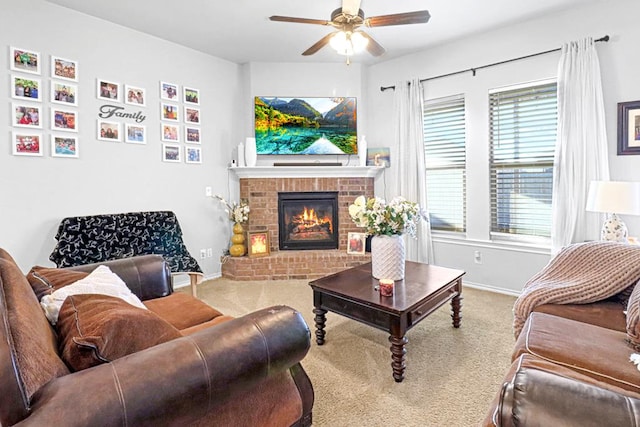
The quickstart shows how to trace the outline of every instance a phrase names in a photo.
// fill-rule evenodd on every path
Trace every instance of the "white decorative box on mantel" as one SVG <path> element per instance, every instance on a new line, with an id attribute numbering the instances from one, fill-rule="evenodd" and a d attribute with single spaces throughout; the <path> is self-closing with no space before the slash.
<path id="1" fill-rule="evenodd" d="M 384 167 L 370 166 L 311 166 L 267 166 L 245 167 L 230 167 L 229 169 L 233 172 L 240 178 L 314 178 L 325 177 L 348 178 L 374 178 L 384 170 Z"/>

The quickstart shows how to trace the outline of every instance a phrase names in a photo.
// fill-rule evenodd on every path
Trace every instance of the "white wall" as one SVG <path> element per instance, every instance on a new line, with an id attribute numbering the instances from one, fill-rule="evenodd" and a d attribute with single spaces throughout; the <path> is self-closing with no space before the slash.
<path id="1" fill-rule="evenodd" d="M 640 87 L 636 78 L 640 59 L 633 54 L 640 36 L 640 31 L 634 18 L 640 14 L 640 3 L 633 0 L 621 1 L 605 1 L 470 37 L 416 54 L 373 66 L 366 70 L 368 123 L 367 136 L 370 146 L 387 146 L 392 139 L 392 127 L 387 125 L 387 118 L 392 116 L 393 91 L 381 92 L 379 88 L 412 78 L 426 78 L 560 47 L 565 42 L 588 36 L 597 38 L 609 33 L 612 42 L 598 44 L 604 90 L 611 173 L 614 180 L 639 180 L 640 156 L 616 156 L 616 103 L 640 99 Z M 509 245 L 496 245 L 489 240 L 490 215 L 488 189 L 489 182 L 488 159 L 488 89 L 555 77 L 560 53 L 554 53 L 521 61 L 481 70 L 473 77 L 471 73 L 430 81 L 424 84 L 426 99 L 462 93 L 466 95 L 467 115 L 467 195 L 467 236 L 463 241 L 436 238 L 435 251 L 435 263 L 467 270 L 466 281 L 510 292 L 519 292 L 527 279 L 545 265 L 549 258 L 548 251 Z M 636 216 L 626 219 L 631 235 L 640 235 L 640 222 Z M 474 251 L 481 251 L 483 264 L 474 264 Z"/>
<path id="2" fill-rule="evenodd" d="M 215 194 L 225 192 L 226 167 L 231 158 L 231 149 L 238 138 L 241 83 L 240 69 L 238 65 L 39 0 L 3 2 L 0 14 L 0 72 L 3 88 L 9 89 L 9 46 L 35 50 L 42 55 L 42 73 L 39 77 L 44 85 L 44 125 L 45 157 L 11 156 L 9 113 L 11 100 L 9 91 L 0 91 L 3 100 L 0 104 L 0 130 L 6 142 L 0 152 L 0 245 L 12 254 L 24 271 L 36 264 L 53 265 L 47 259 L 55 244 L 54 236 L 61 218 L 69 216 L 151 210 L 173 210 L 181 223 L 187 248 L 199 261 L 207 276 L 219 273 L 219 256 L 228 243 L 222 236 L 230 226 L 219 205 L 205 195 L 205 186 L 212 186 Z M 200 88 L 201 106 L 203 164 L 198 165 L 167 163 L 161 161 L 159 85 L 161 80 Z M 96 122 L 99 106 L 106 103 L 96 99 L 96 77 L 146 88 L 147 106 L 141 109 L 146 116 L 147 144 L 142 146 L 96 140 Z M 78 117 L 80 159 L 50 158 L 49 86 L 51 81 L 49 63 L 51 54 L 79 61 L 79 96 Z M 213 248 L 213 258 L 199 260 L 200 248 Z M 123 104 L 131 112 L 139 109 Z"/>

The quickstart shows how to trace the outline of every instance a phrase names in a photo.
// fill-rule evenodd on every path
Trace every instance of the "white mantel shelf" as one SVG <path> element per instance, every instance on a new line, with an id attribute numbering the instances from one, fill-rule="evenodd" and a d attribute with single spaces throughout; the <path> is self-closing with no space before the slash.
<path id="1" fill-rule="evenodd" d="M 240 178 L 322 178 L 326 177 L 337 178 L 374 178 L 384 170 L 384 167 L 366 166 L 267 166 L 245 167 L 230 167 L 229 169 Z"/>

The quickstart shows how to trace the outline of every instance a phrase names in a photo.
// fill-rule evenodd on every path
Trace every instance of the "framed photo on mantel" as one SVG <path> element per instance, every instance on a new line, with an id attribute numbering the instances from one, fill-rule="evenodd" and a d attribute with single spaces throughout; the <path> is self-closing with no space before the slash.
<path id="1" fill-rule="evenodd" d="M 618 103 L 618 146 L 617 155 L 640 155 L 640 101 L 634 101 L 632 102 L 626 102 Z"/>

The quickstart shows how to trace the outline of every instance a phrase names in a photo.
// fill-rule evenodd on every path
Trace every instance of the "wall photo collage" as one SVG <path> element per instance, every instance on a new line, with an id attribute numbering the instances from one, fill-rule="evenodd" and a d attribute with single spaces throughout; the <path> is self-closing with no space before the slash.
<path id="1" fill-rule="evenodd" d="M 184 163 L 197 164 L 202 164 L 200 116 L 200 94 L 198 89 L 188 86 L 182 86 L 182 92 L 177 84 L 164 81 L 160 81 L 160 108 L 162 151 L 162 159 L 166 162 L 182 162 L 184 153 Z M 185 143 L 184 148 L 180 144 L 181 140 Z"/>

